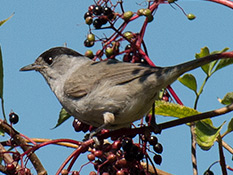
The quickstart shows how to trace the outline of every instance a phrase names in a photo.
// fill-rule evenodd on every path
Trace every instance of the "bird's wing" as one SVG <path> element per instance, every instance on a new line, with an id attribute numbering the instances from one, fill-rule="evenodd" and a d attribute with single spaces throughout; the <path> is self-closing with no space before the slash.
<path id="1" fill-rule="evenodd" d="M 76 98 L 78 98 L 82 97 L 86 95 L 94 88 L 100 83 L 109 82 L 112 86 L 126 83 L 138 78 L 142 81 L 145 80 L 146 76 L 151 74 L 159 70 L 161 68 L 155 68 L 147 66 L 140 64 L 136 64 L 121 62 L 114 60 L 109 60 L 107 61 L 96 62 L 89 64 L 85 65 L 78 69 L 74 72 L 70 76 L 65 83 L 64 87 L 64 91 L 66 95 Z"/>

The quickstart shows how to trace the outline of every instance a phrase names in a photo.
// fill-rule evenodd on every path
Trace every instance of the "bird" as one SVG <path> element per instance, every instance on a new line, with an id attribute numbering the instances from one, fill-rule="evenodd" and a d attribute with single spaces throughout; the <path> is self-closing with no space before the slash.
<path id="1" fill-rule="evenodd" d="M 64 109 L 71 115 L 84 123 L 98 128 L 114 130 L 129 127 L 131 123 L 144 117 L 150 110 L 160 90 L 171 84 L 186 72 L 194 69 L 220 58 L 217 57 L 204 57 L 173 66 L 165 67 L 155 67 L 139 63 L 122 62 L 115 59 L 109 59 L 102 61 L 95 61 L 67 47 L 54 47 L 44 52 L 36 59 L 34 63 L 28 65 L 21 68 L 20 71 L 29 71 L 34 70 L 39 72 L 43 76 Z"/>

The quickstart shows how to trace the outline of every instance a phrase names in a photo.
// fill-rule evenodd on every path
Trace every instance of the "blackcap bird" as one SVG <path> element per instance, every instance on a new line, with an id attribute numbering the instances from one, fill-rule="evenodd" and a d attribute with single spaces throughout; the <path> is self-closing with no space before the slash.
<path id="1" fill-rule="evenodd" d="M 26 66 L 20 69 L 22 71 L 34 70 L 40 72 L 43 76 L 61 104 L 67 112 L 82 122 L 96 127 L 108 129 L 117 129 L 127 127 L 133 122 L 143 117 L 150 109 L 159 91 L 174 82 L 179 76 L 188 71 L 194 69 L 217 59 L 220 59 L 218 57 L 214 58 L 207 57 L 194 60 L 181 64 L 169 67 L 153 67 L 137 63 L 130 63 L 122 62 L 112 59 L 96 62 L 82 55 L 75 51 L 65 47 L 55 47 L 46 51 L 39 56 L 34 63 Z"/>

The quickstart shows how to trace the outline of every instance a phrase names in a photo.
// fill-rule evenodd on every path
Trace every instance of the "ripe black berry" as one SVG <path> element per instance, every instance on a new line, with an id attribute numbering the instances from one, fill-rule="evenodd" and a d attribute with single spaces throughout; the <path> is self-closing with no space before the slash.
<path id="1" fill-rule="evenodd" d="M 20 153 L 19 152 L 15 152 L 15 154 L 14 152 L 12 156 L 14 161 L 16 161 L 16 162 L 20 160 Z"/>
<path id="2" fill-rule="evenodd" d="M 19 117 L 16 113 L 12 112 L 9 114 L 9 117 L 10 123 L 14 124 L 18 123 L 19 119 Z"/>
<path id="3" fill-rule="evenodd" d="M 102 17 L 98 18 L 101 20 L 102 25 L 106 24 L 108 21 L 106 18 Z"/>
<path id="4" fill-rule="evenodd" d="M 95 44 L 94 43 L 93 41 L 89 41 L 87 38 L 84 42 L 84 46 L 87 47 L 91 47 Z"/>
<path id="5" fill-rule="evenodd" d="M 132 140 L 128 138 L 126 138 L 122 140 L 122 147 L 124 151 L 129 151 L 131 149 L 132 145 Z"/>
<path id="6" fill-rule="evenodd" d="M 156 145 L 158 142 L 158 141 L 157 137 L 153 136 L 150 136 L 150 138 L 148 140 L 151 146 L 152 145 Z"/>
<path id="7" fill-rule="evenodd" d="M 155 154 L 153 158 L 155 163 L 159 165 L 160 165 L 162 161 L 162 157 L 159 155 Z"/>
<path id="8" fill-rule="evenodd" d="M 73 175 L 79 175 L 81 174 L 77 171 L 73 171 L 72 174 Z"/>
<path id="9" fill-rule="evenodd" d="M 90 12 L 86 12 L 84 15 L 84 19 L 88 18 L 86 17 L 91 17 L 92 15 L 92 13 Z"/>
<path id="10" fill-rule="evenodd" d="M 214 173 L 210 170 L 206 170 L 203 175 L 214 175 Z"/>
<path id="11" fill-rule="evenodd" d="M 110 8 L 106 6 L 107 7 L 103 7 L 102 11 L 104 15 L 111 15 L 112 13 L 112 12 L 111 8 Z"/>
<path id="12" fill-rule="evenodd" d="M 131 45 L 132 44 L 128 44 L 127 46 L 126 44 L 125 50 L 128 50 L 132 48 Z"/>
<path id="13" fill-rule="evenodd" d="M 135 154 L 134 154 L 131 152 L 126 152 L 124 156 L 125 158 L 125 160 L 129 161 L 133 161 L 135 158 Z"/>
<path id="14" fill-rule="evenodd" d="M 142 152 L 143 151 L 140 151 L 136 153 L 135 159 L 139 161 L 143 159 L 144 155 Z"/>
<path id="15" fill-rule="evenodd" d="M 102 25 L 103 25 L 102 20 L 97 18 L 97 20 L 96 18 L 93 22 L 93 26 L 96 28 L 94 29 L 100 29 Z"/>
<path id="16" fill-rule="evenodd" d="M 93 13 L 93 14 L 97 15 L 101 15 L 102 11 L 102 7 L 97 5 L 97 6 L 94 7 L 92 11 Z"/>
<path id="17" fill-rule="evenodd" d="M 154 145 L 153 148 L 156 153 L 162 153 L 163 149 L 162 145 L 159 143 L 158 143 Z"/>

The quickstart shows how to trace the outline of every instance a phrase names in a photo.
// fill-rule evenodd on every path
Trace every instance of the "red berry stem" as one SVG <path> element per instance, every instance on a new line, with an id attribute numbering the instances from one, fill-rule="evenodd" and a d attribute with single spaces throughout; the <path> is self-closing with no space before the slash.
<path id="1" fill-rule="evenodd" d="M 69 139 L 56 139 L 54 140 L 48 141 L 43 143 L 37 144 L 23 153 L 22 153 L 21 157 L 22 155 L 22 157 L 26 155 L 30 155 L 30 153 L 35 151 L 42 147 L 52 144 L 55 144 L 61 142 L 65 142 L 72 143 L 78 145 L 78 146 L 82 144 L 83 143 L 75 140 Z"/>
<path id="2" fill-rule="evenodd" d="M 26 139 L 32 143 L 33 145 L 37 145 L 37 143 L 32 140 L 32 139 L 21 133 L 20 132 L 20 136 Z"/>
<path id="3" fill-rule="evenodd" d="M 89 146 L 95 142 L 93 141 L 95 140 L 92 139 L 88 140 L 84 142 L 70 155 L 69 156 L 62 164 L 58 170 L 56 174 L 57 175 L 61 174 L 60 173 L 68 163 L 71 159 L 71 164 L 70 162 L 68 169 L 66 170 L 70 171 L 74 163 L 80 154 Z"/>
<path id="4" fill-rule="evenodd" d="M 228 7 L 233 9 L 233 1 L 227 0 L 207 0 L 209 1 L 221 4 Z"/>

